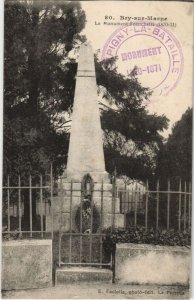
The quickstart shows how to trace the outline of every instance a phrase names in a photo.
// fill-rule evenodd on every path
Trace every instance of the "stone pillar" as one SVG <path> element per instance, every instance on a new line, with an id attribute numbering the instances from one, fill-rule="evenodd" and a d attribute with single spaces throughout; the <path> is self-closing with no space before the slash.
<path id="1" fill-rule="evenodd" d="M 84 175 L 88 173 L 91 175 L 94 181 L 100 181 L 103 179 L 108 179 L 108 175 L 105 169 L 105 165 L 103 147 L 102 133 L 100 119 L 100 115 L 98 103 L 94 57 L 91 46 L 87 44 L 81 44 L 80 51 L 77 74 L 74 100 L 69 148 L 68 155 L 66 175 L 69 179 L 81 181 Z"/>
<path id="2" fill-rule="evenodd" d="M 54 205 L 53 211 L 54 221 L 54 230 L 70 231 L 70 219 L 71 217 L 72 230 L 77 231 L 75 220 L 75 215 L 81 202 L 81 183 L 85 175 L 89 174 L 94 182 L 93 198 L 93 202 L 98 211 L 102 215 L 103 229 L 112 225 L 113 217 L 113 212 L 115 212 L 115 226 L 124 226 L 124 215 L 120 213 L 119 199 L 116 199 L 115 210 L 113 210 L 112 203 L 112 186 L 109 179 L 108 174 L 105 170 L 105 164 L 103 148 L 103 143 L 97 92 L 95 68 L 94 61 L 94 57 L 91 46 L 87 44 L 81 44 L 80 51 L 75 91 L 73 110 L 71 130 L 67 164 L 67 168 L 64 174 L 64 177 L 61 182 L 62 186 L 59 190 L 59 195 L 53 199 Z M 103 206 L 101 210 L 101 195 L 100 188 L 103 179 L 104 184 L 103 199 Z M 46 225 L 48 231 L 51 226 L 51 219 L 47 216 Z M 72 195 L 70 195 L 70 186 L 72 183 Z"/>

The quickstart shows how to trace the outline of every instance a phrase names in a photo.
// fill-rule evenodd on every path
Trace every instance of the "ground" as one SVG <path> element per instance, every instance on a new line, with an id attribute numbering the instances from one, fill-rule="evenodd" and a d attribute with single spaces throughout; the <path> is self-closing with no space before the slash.
<path id="1" fill-rule="evenodd" d="M 58 286 L 49 288 L 28 290 L 8 291 L 2 293 L 2 298 L 7 299 L 182 299 L 190 299 L 189 290 L 187 287 L 175 286 L 155 286 L 149 285 L 145 286 L 139 285 L 121 285 L 117 284 L 85 283 L 77 284 L 67 284 L 63 286 Z"/>

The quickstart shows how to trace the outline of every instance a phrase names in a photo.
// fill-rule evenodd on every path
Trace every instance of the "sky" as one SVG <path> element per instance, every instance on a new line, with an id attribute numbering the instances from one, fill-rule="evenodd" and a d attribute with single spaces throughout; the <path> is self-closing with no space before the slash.
<path id="1" fill-rule="evenodd" d="M 126 76 L 135 65 L 139 67 L 139 74 L 138 78 L 144 87 L 151 87 L 153 92 L 147 107 L 150 113 L 165 114 L 170 121 L 168 129 L 163 134 L 166 138 L 171 131 L 172 125 L 179 120 L 188 107 L 192 105 L 193 56 L 192 52 L 193 42 L 193 34 L 192 3 L 174 2 L 170 2 L 150 1 L 146 2 L 116 1 L 81 1 L 82 7 L 85 11 L 87 21 L 86 26 L 83 32 L 91 43 L 94 51 L 100 50 L 99 57 L 106 53 L 104 57 L 108 57 L 108 53 L 110 45 L 114 48 L 110 54 L 117 53 L 118 59 L 118 71 Z M 153 33 L 154 26 L 150 28 L 148 23 L 144 28 L 131 25 L 124 27 L 129 30 L 127 38 L 123 38 L 122 42 L 117 47 L 111 43 L 114 38 L 118 39 L 117 32 L 125 34 L 122 30 L 123 26 L 117 23 L 134 21 L 135 17 L 153 18 L 155 17 L 160 18 L 160 23 L 164 22 L 169 26 L 160 27 L 160 37 Z M 164 93 L 165 83 L 169 88 L 166 94 Z M 169 34 L 171 41 L 167 41 L 167 34 Z M 137 58 L 137 51 L 139 51 L 141 57 Z M 178 66 L 180 71 L 171 68 Z M 114 23 L 108 25 L 103 22 Z M 176 59 L 179 63 L 175 64 Z"/>

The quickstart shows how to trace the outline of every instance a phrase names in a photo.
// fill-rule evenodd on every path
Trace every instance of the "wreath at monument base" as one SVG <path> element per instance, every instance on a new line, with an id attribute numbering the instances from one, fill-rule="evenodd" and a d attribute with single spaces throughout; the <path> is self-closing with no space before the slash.
<path id="1" fill-rule="evenodd" d="M 80 224 L 81 218 L 81 212 L 82 214 L 82 233 L 96 233 L 100 225 L 100 215 L 95 205 L 94 204 L 92 209 L 91 204 L 92 203 L 88 200 L 83 200 L 82 207 L 82 209 L 80 205 L 78 208 L 76 212 L 75 218 L 75 222 L 78 230 L 79 232 L 81 228 Z M 91 220 L 92 210 L 93 212 L 93 218 L 92 223 L 91 225 Z"/>

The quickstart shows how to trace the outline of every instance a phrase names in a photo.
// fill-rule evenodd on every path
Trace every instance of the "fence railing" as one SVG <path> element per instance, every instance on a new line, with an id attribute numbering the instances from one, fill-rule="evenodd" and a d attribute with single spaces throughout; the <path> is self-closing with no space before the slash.
<path id="1" fill-rule="evenodd" d="M 131 226 L 141 226 L 147 228 L 152 228 L 169 230 L 173 229 L 181 231 L 191 230 L 192 202 L 192 194 L 191 183 L 181 181 L 175 186 L 173 182 L 167 181 L 165 188 L 158 180 L 154 188 L 147 181 L 146 184 L 135 184 L 131 187 L 126 185 L 121 188 L 113 179 L 112 200 L 112 225 L 114 229 L 115 209 L 115 198 L 120 198 L 120 213 L 124 214 L 125 226 L 127 228 Z M 6 237 L 12 234 L 21 237 L 44 237 L 49 234 L 53 235 L 53 225 L 49 227 L 49 232 L 46 227 L 47 215 L 52 216 L 53 212 L 53 185 L 52 166 L 51 171 L 48 175 L 30 176 L 27 178 L 7 176 L 3 188 L 3 205 L 2 209 L 3 223 L 3 236 Z M 104 214 L 101 207 L 100 214 Z M 53 221 L 53 217 L 48 219 Z M 103 189 L 101 192 L 103 198 Z M 102 223 L 100 226 L 103 227 Z"/>
<path id="2" fill-rule="evenodd" d="M 127 185 L 121 189 L 118 186 L 117 195 L 120 199 L 120 207 L 121 213 L 125 214 L 125 227 L 136 226 L 142 226 L 146 228 L 151 227 L 158 229 L 160 228 L 169 230 L 173 229 L 181 231 L 190 230 L 191 226 L 192 198 L 191 183 L 183 182 L 185 183 L 179 182 L 177 190 L 176 191 L 175 186 L 172 190 L 170 180 L 168 180 L 166 189 L 160 187 L 159 181 L 157 181 L 156 188 L 151 190 L 147 181 L 145 185 L 143 184 L 136 184 L 131 188 L 127 187 Z"/>
<path id="3" fill-rule="evenodd" d="M 78 265 L 102 267 L 107 267 L 112 268 L 113 263 L 112 261 L 113 257 L 108 255 L 103 247 L 103 240 L 106 236 L 103 230 L 104 228 L 105 218 L 108 216 L 104 210 L 104 205 L 107 198 L 104 197 L 105 191 L 103 180 L 98 188 L 92 186 L 88 195 L 87 191 L 84 191 L 83 182 L 77 181 L 71 181 L 68 188 L 64 189 L 67 195 L 65 199 L 61 197 L 61 220 L 63 213 L 63 208 L 64 200 L 68 205 L 69 209 L 66 218 L 66 227 L 67 225 L 66 231 L 60 230 L 59 235 L 59 256 L 58 265 Z M 112 197 L 108 199 L 111 200 L 111 208 L 110 212 L 111 218 L 109 225 L 114 229 L 114 212 L 115 194 L 113 189 L 112 191 Z M 98 198 L 94 197 L 94 193 L 98 194 Z M 97 182 L 93 182 L 94 186 Z M 62 180 L 61 185 L 62 187 Z"/>
<path id="4" fill-rule="evenodd" d="M 2 233 L 4 238 L 12 236 L 21 237 L 39 237 L 43 238 L 49 235 L 53 236 L 53 229 L 50 233 L 46 229 L 46 216 L 52 214 L 53 196 L 53 185 L 52 166 L 51 169 L 50 174 L 34 176 L 29 175 L 29 178 L 22 178 L 19 174 L 16 178 L 16 176 L 8 176 L 4 182 L 3 189 L 3 206 L 2 213 L 3 229 Z"/>

